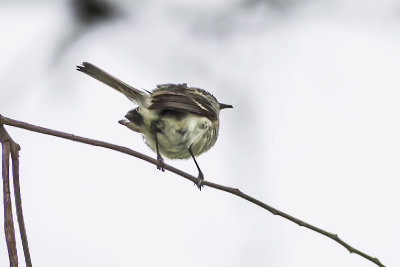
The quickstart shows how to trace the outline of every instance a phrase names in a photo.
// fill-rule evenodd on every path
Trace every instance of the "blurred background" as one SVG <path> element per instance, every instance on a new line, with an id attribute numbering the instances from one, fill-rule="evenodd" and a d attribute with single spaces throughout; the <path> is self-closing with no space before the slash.
<path id="1" fill-rule="evenodd" d="M 83 61 L 91 62 L 133 86 L 150 90 L 160 83 L 184 83 L 209 90 L 223 103 L 232 104 L 234 109 L 221 112 L 220 137 L 213 149 L 197 158 L 207 180 L 235 187 L 285 212 L 338 235 L 352 246 L 379 259 L 388 266 L 400 266 L 398 252 L 400 245 L 400 128 L 399 123 L 400 105 L 400 0 L 367 1 L 363 0 L 211 0 L 196 1 L 168 0 L 107 1 L 103 0 L 43 1 L 4 1 L 0 2 L 0 114 L 37 125 L 122 145 L 155 157 L 140 136 L 117 123 L 134 105 L 122 95 L 74 69 Z M 360 256 L 351 254 L 334 241 L 275 216 L 235 196 L 208 188 L 199 191 L 192 183 L 168 172 L 162 173 L 146 162 L 115 152 L 14 128 L 7 127 L 12 137 L 21 145 L 20 166 L 23 208 L 33 263 L 37 266 L 350 266 L 376 266 Z M 165 160 L 170 164 L 196 176 L 197 171 L 193 161 Z M 9 265 L 4 237 L 0 234 L 0 267 Z M 19 243 L 20 263 L 24 266 L 23 253 Z"/>

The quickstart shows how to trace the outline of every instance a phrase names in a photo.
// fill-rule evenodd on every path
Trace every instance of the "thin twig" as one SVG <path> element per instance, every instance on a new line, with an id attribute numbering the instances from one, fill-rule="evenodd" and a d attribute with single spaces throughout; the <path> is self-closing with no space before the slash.
<path id="1" fill-rule="evenodd" d="M 4 136 L 1 133 L 4 129 L 2 125 L 0 125 L 0 136 L 1 134 L 0 140 L 2 144 L 2 167 L 3 189 L 4 215 L 4 226 L 7 246 L 8 250 L 10 265 L 12 267 L 18 267 L 18 259 L 16 246 L 15 233 L 13 222 L 12 211 L 12 207 L 10 194 L 9 173 L 9 161 L 11 146 L 10 140 L 4 140 Z"/>
<path id="2" fill-rule="evenodd" d="M 13 182 L 15 202 L 18 221 L 22 243 L 24 254 L 25 262 L 27 267 L 32 267 L 31 259 L 29 249 L 27 236 L 24 221 L 22 209 L 22 205 L 20 189 L 19 174 L 19 153 L 20 147 L 10 136 L 1 123 L 0 124 L 0 141 L 3 143 L 7 142 L 11 143 L 10 148 L 12 163 Z"/>
<path id="3" fill-rule="evenodd" d="M 242 192 L 238 189 L 221 185 L 207 181 L 203 181 L 202 184 L 213 188 L 233 194 L 259 206 L 267 210 L 275 215 L 277 215 L 287 219 L 299 225 L 319 233 L 330 238 L 345 247 L 350 253 L 354 253 L 359 255 L 374 263 L 379 266 L 384 267 L 384 266 L 377 258 L 370 256 L 351 246 L 338 237 L 338 235 L 326 231 L 296 218 L 290 215 L 276 209 Z M 157 160 L 145 155 L 125 147 L 87 138 L 76 136 L 75 135 L 53 130 L 37 126 L 7 118 L 0 115 L 0 123 L 36 132 L 43 134 L 50 135 L 83 143 L 95 146 L 99 146 L 124 153 L 144 160 L 157 166 L 158 162 Z M 177 174 L 193 182 L 197 182 L 197 178 L 171 166 L 164 163 L 163 168 Z"/>
<path id="4" fill-rule="evenodd" d="M 19 173 L 19 154 L 20 146 L 14 142 L 12 142 L 11 149 L 12 167 L 14 192 L 16 208 L 17 215 L 20 232 L 22 244 L 23 248 L 26 267 L 32 267 L 32 264 L 29 249 L 28 242 L 24 220 L 22 208 L 22 203 L 20 190 Z"/>

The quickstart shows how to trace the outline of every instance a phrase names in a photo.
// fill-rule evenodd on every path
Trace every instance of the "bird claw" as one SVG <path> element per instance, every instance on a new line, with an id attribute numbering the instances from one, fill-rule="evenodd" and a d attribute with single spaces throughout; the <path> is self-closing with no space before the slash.
<path id="1" fill-rule="evenodd" d="M 157 169 L 163 171 L 163 172 L 165 171 L 163 167 L 164 161 L 164 159 L 160 156 L 162 155 L 158 155 L 157 158 L 158 163 L 157 165 Z"/>
<path id="2" fill-rule="evenodd" d="M 197 183 L 194 184 L 198 187 L 198 188 L 201 192 L 201 188 L 203 187 L 204 176 L 202 172 L 200 171 L 197 178 Z"/>

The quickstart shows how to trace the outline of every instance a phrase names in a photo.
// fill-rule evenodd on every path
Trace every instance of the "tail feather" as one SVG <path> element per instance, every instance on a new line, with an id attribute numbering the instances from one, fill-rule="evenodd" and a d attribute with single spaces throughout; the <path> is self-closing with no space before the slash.
<path id="1" fill-rule="evenodd" d="M 118 91 L 122 93 L 129 99 L 134 102 L 138 104 L 143 104 L 148 96 L 145 92 L 140 91 L 137 89 L 123 82 L 106 72 L 92 64 L 87 62 L 83 62 L 81 66 L 77 66 L 77 70 L 82 72 L 102 82 Z"/>

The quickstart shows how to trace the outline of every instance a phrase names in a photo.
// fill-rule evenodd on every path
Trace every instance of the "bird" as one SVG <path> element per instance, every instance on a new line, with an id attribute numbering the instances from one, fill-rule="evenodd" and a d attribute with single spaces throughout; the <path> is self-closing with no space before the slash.
<path id="1" fill-rule="evenodd" d="M 125 119 L 119 121 L 119 123 L 136 132 L 142 134 L 146 144 L 157 154 L 157 169 L 164 171 L 164 157 L 171 159 L 186 159 L 191 157 L 194 161 L 198 171 L 197 182 L 196 184 L 200 191 L 204 180 L 204 176 L 196 159 L 197 156 L 209 150 L 215 143 L 218 137 L 219 129 L 219 116 L 220 110 L 233 107 L 232 105 L 219 103 L 215 97 L 204 89 L 193 87 L 188 87 L 187 83 L 178 84 L 170 83 L 157 85 L 155 89 L 151 91 L 137 89 L 125 83 L 92 64 L 84 61 L 81 65 L 77 66 L 77 70 L 86 74 L 111 87 L 124 95 L 131 101 L 138 106 L 125 114 Z"/>

